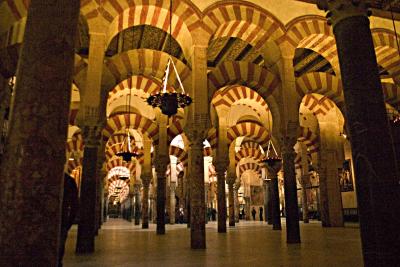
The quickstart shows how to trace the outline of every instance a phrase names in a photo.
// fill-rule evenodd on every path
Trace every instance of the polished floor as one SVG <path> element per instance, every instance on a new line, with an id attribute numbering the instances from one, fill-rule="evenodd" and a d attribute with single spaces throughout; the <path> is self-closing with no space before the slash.
<path id="1" fill-rule="evenodd" d="M 308 224 L 300 224 L 302 244 L 287 245 L 285 241 L 285 228 L 281 231 L 273 231 L 270 226 L 263 222 L 250 222 L 242 221 L 234 228 L 228 228 L 228 232 L 224 234 L 217 234 L 217 226 L 215 222 L 207 223 L 207 250 L 190 250 L 190 230 L 184 225 L 166 225 L 166 235 L 157 236 L 155 232 L 155 225 L 151 224 L 150 229 L 144 230 L 132 223 L 119 219 L 109 219 L 102 227 L 96 240 L 96 252 L 89 255 L 75 255 L 74 250 L 77 232 L 76 227 L 71 228 L 67 242 L 64 263 L 65 267 L 79 266 L 86 267 L 165 266 L 243 266 L 247 267 L 258 266 L 321 266 L 348 267 L 362 266 L 361 246 L 358 225 L 348 225 L 344 228 L 322 228 L 319 222 L 312 222 Z"/>

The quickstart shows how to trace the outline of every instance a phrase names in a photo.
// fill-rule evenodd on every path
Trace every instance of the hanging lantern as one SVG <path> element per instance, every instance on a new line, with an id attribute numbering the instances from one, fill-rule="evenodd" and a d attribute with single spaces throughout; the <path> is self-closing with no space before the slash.
<path id="1" fill-rule="evenodd" d="M 279 157 L 276 151 L 271 139 L 270 139 L 268 143 L 267 152 L 266 151 L 266 156 L 262 161 L 270 167 L 272 168 L 276 167 L 281 163 L 282 159 L 283 158 Z"/>
<path id="2" fill-rule="evenodd" d="M 176 114 L 178 108 L 184 108 L 192 103 L 191 97 L 184 93 L 184 89 L 178 73 L 176 69 L 175 65 L 171 58 L 169 58 L 163 80 L 163 87 L 162 92 L 157 93 L 150 96 L 147 100 L 148 104 L 154 107 L 159 107 L 161 110 L 161 112 L 169 117 Z M 175 71 L 176 76 L 181 88 L 182 93 L 174 92 L 167 92 L 166 88 L 167 86 L 171 63 Z"/>
<path id="3" fill-rule="evenodd" d="M 115 154 L 120 157 L 126 162 L 131 162 L 132 157 L 136 158 L 140 156 L 141 155 L 131 149 L 131 140 L 130 136 L 129 129 L 127 129 L 127 136 L 124 140 L 121 145 L 121 151 Z"/>
<path id="4" fill-rule="evenodd" d="M 159 107 L 161 110 L 161 112 L 169 117 L 176 114 L 178 108 L 184 108 L 192 103 L 191 97 L 186 94 L 178 72 L 174 63 L 171 57 L 169 57 L 166 67 L 164 76 L 163 81 L 163 86 L 162 90 L 158 93 L 151 96 L 147 98 L 147 103 L 153 107 Z M 181 93 L 175 92 L 168 92 L 166 90 L 169 77 L 171 63 L 173 68 L 181 89 Z M 169 54 L 171 54 L 172 50 L 172 0 L 170 0 L 170 13 L 169 20 L 170 18 L 169 31 L 170 36 L 169 43 Z"/>

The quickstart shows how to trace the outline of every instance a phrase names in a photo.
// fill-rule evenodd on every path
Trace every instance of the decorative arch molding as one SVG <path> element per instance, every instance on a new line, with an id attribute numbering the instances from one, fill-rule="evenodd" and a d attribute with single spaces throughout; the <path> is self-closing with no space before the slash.
<path id="1" fill-rule="evenodd" d="M 158 143 L 158 127 L 156 123 L 149 119 L 138 114 L 134 114 L 121 114 L 115 115 L 109 118 L 105 127 L 103 131 L 103 140 L 106 141 L 112 136 L 114 132 L 128 128 L 134 129 L 139 131 L 143 135 L 147 135 L 154 143 Z"/>
<path id="2" fill-rule="evenodd" d="M 295 48 L 298 46 L 301 41 L 305 39 L 309 36 L 315 34 L 322 34 L 326 36 L 334 37 L 332 32 L 331 27 L 328 26 L 326 22 L 326 18 L 322 16 L 312 15 L 307 15 L 305 16 L 301 16 L 294 19 L 286 24 L 287 31 L 285 36 L 285 40 Z"/>
<path id="3" fill-rule="evenodd" d="M 300 125 L 300 131 L 298 139 L 298 141 L 303 142 L 304 142 L 307 147 L 309 153 L 311 154 L 319 151 L 319 136 L 308 128 L 302 127 Z"/>
<path id="4" fill-rule="evenodd" d="M 306 95 L 314 93 L 320 94 L 330 98 L 339 108 L 343 113 L 344 107 L 344 101 L 343 90 L 341 80 L 337 77 L 327 73 L 318 72 L 308 73 L 296 78 L 296 89 L 299 96 L 298 102 Z"/>
<path id="5" fill-rule="evenodd" d="M 238 137 L 243 136 L 250 138 L 254 141 L 258 143 L 264 148 L 266 148 L 271 135 L 266 128 L 254 123 L 250 122 L 241 122 L 243 123 L 239 123 L 232 127 L 228 129 L 227 134 L 228 141 L 231 143 L 232 142 Z"/>
<path id="6" fill-rule="evenodd" d="M 285 29 L 283 25 L 276 17 L 266 10 L 252 3 L 241 1 L 223 1 L 210 5 L 204 11 L 204 29 L 215 39 L 228 36 L 238 38 L 252 45 L 257 50 L 261 48 L 268 40 L 279 41 L 285 35 Z"/>
<path id="7" fill-rule="evenodd" d="M 172 144 L 169 148 L 169 155 L 171 155 L 177 157 L 179 162 L 180 161 L 183 165 L 185 167 L 189 166 L 188 165 L 188 153 L 183 149 L 176 146 L 172 146 Z"/>
<path id="8" fill-rule="evenodd" d="M 243 164 L 242 163 L 239 167 L 239 177 L 241 177 L 244 172 L 250 170 L 256 172 L 261 178 L 261 169 L 262 169 L 259 164 L 251 162 Z"/>
<path id="9" fill-rule="evenodd" d="M 209 102 L 211 102 L 211 98 L 219 88 L 234 84 L 246 86 L 254 90 L 265 99 L 273 93 L 276 88 L 278 88 L 280 81 L 279 77 L 274 74 L 267 69 L 252 63 L 241 61 L 226 61 L 222 63 L 208 75 L 209 89 Z"/>
<path id="10" fill-rule="evenodd" d="M 119 166 L 126 167 L 128 170 L 129 168 L 130 173 L 135 173 L 136 171 L 136 165 L 135 161 L 132 161 L 128 163 L 124 161 L 121 158 L 115 157 L 113 158 L 107 162 L 106 166 L 106 170 L 109 171 L 114 168 L 117 167 L 121 167 Z"/>
<path id="11" fill-rule="evenodd" d="M 249 148 L 241 147 L 241 148 L 235 155 L 235 164 L 237 164 L 241 159 L 246 158 L 251 158 L 258 162 L 258 161 L 262 160 L 265 156 L 261 151 L 259 148 Z"/>
<path id="12" fill-rule="evenodd" d="M 381 83 L 385 101 L 387 103 L 394 107 L 399 108 L 400 106 L 400 89 L 397 85 L 392 83 L 383 82 Z"/>
<path id="13" fill-rule="evenodd" d="M 102 81 L 103 81 L 102 87 L 109 91 L 119 84 L 129 76 L 142 75 L 148 77 L 152 77 L 161 81 L 164 75 L 164 69 L 170 56 L 170 55 L 165 52 L 147 49 L 137 49 L 135 50 L 130 50 L 116 55 L 109 59 L 105 64 Z M 184 63 L 177 59 L 173 58 L 183 85 L 188 88 L 191 87 L 190 81 L 191 71 Z M 169 81 L 173 88 L 177 88 L 180 86 L 175 76 L 171 76 Z M 140 64 L 133 64 L 133 62 L 137 62 Z"/>

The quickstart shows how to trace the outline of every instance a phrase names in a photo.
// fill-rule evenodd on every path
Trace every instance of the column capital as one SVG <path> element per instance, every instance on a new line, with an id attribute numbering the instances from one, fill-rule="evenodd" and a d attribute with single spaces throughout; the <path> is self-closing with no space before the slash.
<path id="1" fill-rule="evenodd" d="M 141 178 L 143 185 L 144 186 L 148 186 L 150 183 L 152 178 L 152 174 L 150 173 L 143 173 L 141 174 Z"/>
<path id="2" fill-rule="evenodd" d="M 277 173 L 281 170 L 282 166 L 282 161 L 278 161 L 280 162 L 276 162 L 271 165 L 269 164 L 265 164 L 267 171 L 267 177 L 270 179 L 276 179 L 277 177 Z"/>
<path id="3" fill-rule="evenodd" d="M 370 5 L 367 1 L 363 0 L 317 0 L 317 4 L 318 8 L 327 12 L 326 16 L 328 25 L 332 25 L 334 26 L 341 21 L 347 18 L 351 17 L 360 16 L 364 16 L 366 17 L 372 15 L 371 10 L 369 10 Z"/>
<path id="4" fill-rule="evenodd" d="M 155 166 L 156 172 L 158 173 L 158 177 L 162 172 L 164 174 L 166 171 L 169 161 L 169 156 L 167 155 L 157 155 L 155 161 Z"/>
<path id="5" fill-rule="evenodd" d="M 202 123 L 189 123 L 191 124 L 186 126 L 185 132 L 189 140 L 190 144 L 190 146 L 201 146 L 201 150 L 203 147 L 203 143 L 207 136 L 208 130 L 209 129 L 205 127 L 200 125 Z M 199 121 L 203 121 L 204 122 L 208 120 L 209 119 L 202 118 L 204 119 L 199 119 Z M 204 123 L 207 124 L 209 123 Z"/>
<path id="6" fill-rule="evenodd" d="M 101 139 L 101 135 L 103 127 L 100 125 L 83 125 L 82 127 L 81 125 L 82 133 L 82 134 L 84 141 L 85 146 L 90 147 L 98 147 L 100 144 Z"/>

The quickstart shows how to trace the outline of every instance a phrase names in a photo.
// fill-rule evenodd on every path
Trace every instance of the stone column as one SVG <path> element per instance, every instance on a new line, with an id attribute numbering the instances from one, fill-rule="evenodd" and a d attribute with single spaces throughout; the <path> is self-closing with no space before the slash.
<path id="1" fill-rule="evenodd" d="M 98 168 L 98 179 L 95 180 L 99 183 L 97 183 L 96 198 L 96 235 L 98 234 L 98 230 L 101 228 L 102 220 L 102 202 L 104 191 L 103 193 L 104 183 L 104 179 L 106 175 L 106 173 L 103 169 L 102 171 L 103 161 L 99 161 Z M 104 153 L 101 153 L 105 149 L 100 149 L 99 152 L 99 156 L 100 158 L 100 153 L 102 154 L 104 155 Z"/>
<path id="2" fill-rule="evenodd" d="M 149 227 L 149 190 L 151 178 L 151 174 L 149 173 L 145 174 L 142 174 L 141 177 L 142 182 L 143 186 L 143 190 L 142 213 L 142 228 L 144 229 L 148 229 Z"/>
<path id="3" fill-rule="evenodd" d="M 16 97 L 10 122 L 9 136 L 5 151 L 7 155 L 1 165 L 0 186 L 0 243 L 1 259 L 0 266 L 56 266 L 58 262 L 58 253 L 63 182 L 63 171 L 65 160 L 65 142 L 67 135 L 69 105 L 73 71 L 74 47 L 79 11 L 79 0 L 66 1 L 54 0 L 51 5 L 35 0 L 30 3 L 17 79 Z M 49 217 L 52 221 L 49 225 Z"/>
<path id="4" fill-rule="evenodd" d="M 97 171 L 97 166 L 99 142 L 101 137 L 101 131 L 102 127 L 98 126 L 82 126 L 85 147 L 84 148 L 84 153 L 82 169 L 82 176 L 80 196 L 78 233 L 77 237 L 76 252 L 79 253 L 94 253 L 96 224 L 96 207 Z"/>
<path id="5" fill-rule="evenodd" d="M 207 131 L 203 129 L 197 123 L 198 127 L 192 126 L 188 134 L 190 141 L 190 157 L 191 161 L 190 168 L 191 166 L 190 185 L 190 218 L 191 240 L 191 248 L 196 249 L 202 249 L 206 248 L 205 216 L 206 216 L 205 208 L 204 169 L 203 144 Z"/>
<path id="6" fill-rule="evenodd" d="M 328 22 L 332 24 L 337 46 L 348 123 L 354 164 L 354 171 L 356 178 L 357 195 L 360 223 L 361 237 L 365 266 L 396 266 L 400 260 L 400 246 L 393 244 L 400 244 L 400 193 L 400 186 L 396 163 L 386 113 L 369 21 L 367 15 L 366 1 L 326 1 L 318 0 L 318 7 L 328 11 Z"/>
<path id="7" fill-rule="evenodd" d="M 225 173 L 227 169 L 228 163 L 229 162 L 221 161 L 217 161 L 216 165 L 217 179 L 217 197 L 218 213 L 217 211 L 218 219 L 218 232 L 221 233 L 226 233 L 226 219 L 227 215 L 226 204 L 225 181 Z"/>
<path id="8" fill-rule="evenodd" d="M 141 209 L 141 203 L 140 198 L 141 200 L 140 194 L 141 184 L 135 184 L 134 187 L 134 200 L 135 198 L 134 205 L 134 224 L 136 225 L 140 225 Z"/>
<path id="9" fill-rule="evenodd" d="M 285 205 L 286 215 L 286 223 L 287 243 L 300 243 L 299 215 L 298 210 L 297 187 L 296 182 L 295 165 L 294 161 L 296 154 L 293 148 L 296 141 L 296 136 L 286 136 L 283 146 L 282 155 L 283 162 L 284 180 Z M 293 127 L 291 132 L 294 132 Z"/>
<path id="10" fill-rule="evenodd" d="M 307 148 L 303 141 L 300 143 L 301 151 L 301 171 L 302 201 L 302 210 L 303 210 L 302 214 L 303 219 L 303 223 L 309 223 L 308 212 L 307 189 L 308 191 L 307 186 L 310 185 L 309 170 L 308 166 L 309 164 L 308 159 Z"/>
<path id="11" fill-rule="evenodd" d="M 157 179 L 157 188 L 156 205 L 157 219 L 156 217 L 157 223 L 157 235 L 161 235 L 165 234 L 165 213 L 166 191 L 166 176 L 165 176 L 168 164 L 169 159 L 168 155 L 157 155 L 157 159 L 155 165 L 156 165 Z"/>
<path id="12" fill-rule="evenodd" d="M 264 189 L 264 203 L 265 221 L 269 223 L 267 224 L 272 224 L 271 205 L 271 199 L 270 188 L 270 184 L 271 180 L 269 179 L 267 179 L 263 181 Z"/>
<path id="13" fill-rule="evenodd" d="M 235 214 L 235 223 L 239 223 L 240 206 L 239 199 L 239 193 L 238 191 L 240 187 L 240 184 L 236 183 L 235 182 L 234 189 L 234 198 Z"/>
<path id="14" fill-rule="evenodd" d="M 234 198 L 234 180 L 232 179 L 228 179 L 228 198 L 229 216 L 229 226 L 234 227 L 235 225 L 235 217 Z"/>
<path id="15" fill-rule="evenodd" d="M 175 199 L 176 193 L 176 182 L 170 182 L 170 217 L 170 224 L 175 224 L 175 219 L 176 201 L 176 197 Z"/>
<path id="16" fill-rule="evenodd" d="M 209 207 L 208 202 L 209 204 L 208 198 L 209 200 L 209 195 L 210 183 L 206 182 L 204 183 L 205 193 L 205 220 L 207 224 L 208 220 L 208 213 Z"/>
<path id="17" fill-rule="evenodd" d="M 281 161 L 277 161 L 275 162 L 271 162 L 266 164 L 268 175 L 267 175 L 270 180 L 270 184 L 271 190 L 270 189 L 271 207 L 271 216 L 273 228 L 273 230 L 281 230 L 280 205 L 279 196 L 278 176 L 277 175 L 282 166 L 282 162 Z"/>

